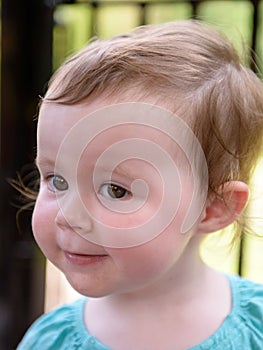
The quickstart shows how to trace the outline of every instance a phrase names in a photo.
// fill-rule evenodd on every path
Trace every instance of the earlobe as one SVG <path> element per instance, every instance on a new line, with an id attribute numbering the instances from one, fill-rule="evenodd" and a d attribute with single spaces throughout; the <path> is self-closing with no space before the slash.
<path id="1" fill-rule="evenodd" d="M 240 181 L 230 181 L 219 187 L 218 192 L 221 197 L 217 196 L 208 199 L 204 210 L 203 217 L 199 225 L 198 230 L 199 233 L 209 233 L 217 231 L 224 228 L 229 225 L 236 220 L 244 209 L 247 203 L 249 194 L 248 186 L 244 183 Z"/>

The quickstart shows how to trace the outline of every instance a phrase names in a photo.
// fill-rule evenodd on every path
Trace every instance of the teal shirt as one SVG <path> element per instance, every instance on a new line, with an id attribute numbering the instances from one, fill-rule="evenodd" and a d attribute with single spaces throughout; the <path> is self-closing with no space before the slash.
<path id="1" fill-rule="evenodd" d="M 188 350 L 263 350 L 263 286 L 249 281 L 238 276 L 228 276 L 232 292 L 232 310 L 218 330 L 204 342 Z M 103 350 L 111 350 L 102 344 L 88 332 L 85 326 L 83 318 L 83 312 L 86 298 L 82 298 L 71 304 L 66 305 L 44 315 L 35 322 L 27 332 L 16 350 L 19 350 Z"/>

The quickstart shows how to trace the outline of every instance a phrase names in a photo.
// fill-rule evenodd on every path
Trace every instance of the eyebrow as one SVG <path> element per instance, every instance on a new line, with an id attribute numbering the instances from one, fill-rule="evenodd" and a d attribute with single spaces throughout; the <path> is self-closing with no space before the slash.
<path id="1" fill-rule="evenodd" d="M 42 166 L 42 167 L 45 166 L 54 166 L 54 162 L 51 160 L 47 158 L 42 157 L 44 158 L 42 158 L 36 157 L 34 161 L 34 163 L 38 168 Z"/>
<path id="2" fill-rule="evenodd" d="M 131 172 L 127 171 L 121 164 L 118 164 L 113 170 L 106 167 L 100 166 L 96 168 L 98 169 L 105 172 L 109 172 L 109 171 L 113 174 L 118 174 L 118 175 L 127 177 L 131 179 L 134 177 Z"/>
<path id="3" fill-rule="evenodd" d="M 114 172 L 118 173 L 116 174 L 123 175 L 129 177 L 131 176 L 131 172 L 128 172 L 122 164 L 119 164 L 115 169 L 114 167 Z"/>
<path id="4" fill-rule="evenodd" d="M 124 176 L 132 180 L 133 180 L 135 176 L 131 173 L 133 172 L 127 170 L 124 165 L 120 164 L 113 169 L 113 170 L 106 167 L 100 166 L 98 168 L 103 171 L 105 172 L 109 172 L 109 170 L 110 170 L 112 174 L 117 174 L 121 176 Z M 44 157 L 39 157 L 37 156 L 34 161 L 35 166 L 38 168 L 43 168 L 48 166 L 53 167 L 55 167 L 55 162 L 52 160 L 48 158 Z"/>

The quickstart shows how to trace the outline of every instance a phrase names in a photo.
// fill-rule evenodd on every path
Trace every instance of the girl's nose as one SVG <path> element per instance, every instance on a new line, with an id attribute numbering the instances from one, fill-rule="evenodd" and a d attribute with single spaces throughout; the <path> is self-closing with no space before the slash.
<path id="1" fill-rule="evenodd" d="M 84 235 L 91 232 L 93 227 L 92 219 L 88 211 L 80 200 L 75 198 L 67 198 L 67 200 L 60 201 L 58 202 L 59 208 L 57 215 L 55 219 L 55 223 L 61 228 L 65 230 L 70 229 L 82 235 Z"/>

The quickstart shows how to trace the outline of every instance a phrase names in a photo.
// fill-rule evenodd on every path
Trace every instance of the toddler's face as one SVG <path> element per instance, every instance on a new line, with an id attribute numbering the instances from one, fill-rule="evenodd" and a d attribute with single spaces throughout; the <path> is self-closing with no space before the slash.
<path id="1" fill-rule="evenodd" d="M 163 126 L 173 122 L 169 116 L 164 118 L 166 124 L 157 122 L 161 111 L 153 107 L 137 104 L 112 105 L 95 101 L 89 104 L 68 106 L 51 103 L 44 103 L 41 108 L 38 129 L 38 149 L 37 162 L 41 177 L 40 190 L 33 216 L 33 229 L 36 240 L 48 259 L 64 272 L 68 280 L 76 290 L 83 294 L 91 296 L 101 296 L 113 293 L 139 290 L 168 279 L 175 274 L 183 274 L 184 266 L 189 262 L 192 238 L 198 230 L 198 223 L 202 208 L 202 199 L 193 210 L 194 214 L 188 217 L 188 230 L 183 235 L 182 230 L 190 205 L 197 197 L 193 199 L 196 183 L 195 175 L 190 172 L 188 151 L 180 149 L 189 143 L 179 140 L 179 146 L 168 134 L 170 130 L 163 132 Z"/>

